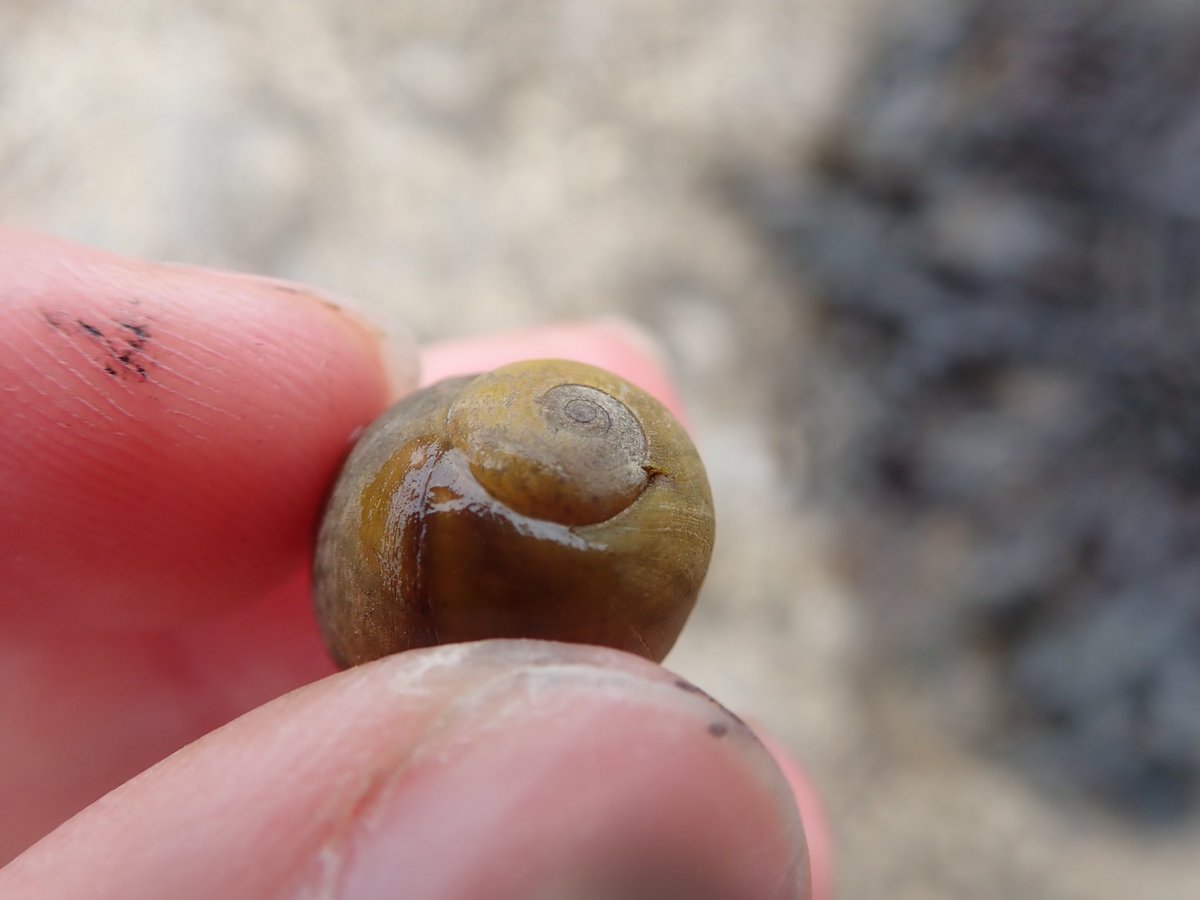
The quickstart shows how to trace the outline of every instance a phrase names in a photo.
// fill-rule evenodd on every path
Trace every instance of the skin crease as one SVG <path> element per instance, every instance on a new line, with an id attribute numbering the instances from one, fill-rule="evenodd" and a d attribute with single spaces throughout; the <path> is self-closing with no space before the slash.
<path id="1" fill-rule="evenodd" d="M 0 872 L 0 898 L 91 896 L 369 896 L 387 880 L 388 847 L 359 836 L 386 827 L 393 839 L 464 806 L 440 803 L 451 787 L 407 762 L 411 746 L 458 765 L 481 802 L 505 778 L 488 763 L 539 752 L 515 739 L 462 743 L 489 723 L 486 706 L 440 738 L 428 730 L 482 684 L 522 665 L 496 647 L 488 665 L 463 668 L 453 689 L 420 680 L 421 660 L 398 657 L 336 677 L 313 628 L 306 572 L 315 510 L 352 434 L 406 387 L 383 365 L 377 328 L 307 290 L 260 279 L 129 261 L 43 237 L 0 230 L 0 484 L 0 576 L 0 848 L 6 861 L 97 798 L 210 731 L 218 730 L 113 793 Z M 657 759 L 701 778 L 710 802 L 739 811 L 733 824 L 753 825 L 786 867 L 804 845 L 774 801 L 782 789 L 753 740 L 713 741 L 702 707 L 665 700 L 646 709 L 596 686 L 627 663 L 616 653 L 588 664 L 563 729 L 525 710 L 529 726 L 555 736 L 547 770 L 568 786 L 591 733 L 637 740 L 645 770 Z M 570 356 L 612 369 L 678 408 L 654 355 L 621 324 L 601 323 L 429 347 L 423 356 L 430 379 L 530 356 Z M 533 839 L 544 826 L 566 833 L 541 784 L 531 783 L 519 807 L 523 833 Z M 387 739 L 332 740 L 359 721 L 387 724 Z M 633 808 L 630 784 L 609 809 L 616 832 Z M 479 871 L 506 872 L 482 835 Z M 634 679 L 653 684 L 667 674 L 645 663 Z M 306 777 L 316 788 L 318 809 L 302 803 Z M 310 831 L 314 809 L 337 820 Z M 189 885 L 178 881 L 199 860 L 207 861 Z M 357 869 L 343 861 L 357 856 L 383 862 Z M 584 805 L 568 821 L 586 821 L 597 809 Z M 821 886 L 824 860 L 816 859 L 813 878 Z M 412 693 L 378 689 L 405 681 Z M 650 719 L 678 726 L 648 729 Z"/>

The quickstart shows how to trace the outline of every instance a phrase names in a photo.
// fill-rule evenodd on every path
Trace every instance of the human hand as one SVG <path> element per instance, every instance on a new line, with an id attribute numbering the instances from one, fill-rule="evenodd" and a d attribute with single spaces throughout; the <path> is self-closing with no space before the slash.
<path id="1" fill-rule="evenodd" d="M 354 432 L 415 384 L 416 350 L 343 305 L 281 282 L 120 259 L 50 239 L 0 230 L 0 733 L 0 863 L 0 898 L 404 897 L 412 900 L 536 898 L 777 898 L 811 896 L 805 843 L 791 789 L 761 744 L 739 720 L 685 682 L 645 661 L 604 649 L 544 643 L 496 641 L 410 652 L 337 674 L 320 645 L 310 608 L 307 570 L 314 524 L 323 496 Z M 617 324 L 560 328 L 432 346 L 422 354 L 426 381 L 527 357 L 568 356 L 611 369 L 674 405 L 671 388 L 651 354 Z"/>

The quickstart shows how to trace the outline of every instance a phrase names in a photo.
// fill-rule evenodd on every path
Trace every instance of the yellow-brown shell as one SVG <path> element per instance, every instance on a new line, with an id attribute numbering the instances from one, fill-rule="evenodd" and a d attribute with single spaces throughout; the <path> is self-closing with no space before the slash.
<path id="1" fill-rule="evenodd" d="M 690 439 L 668 411 L 648 394 L 607 372 L 575 362 L 546 360 L 513 364 L 482 375 L 444 381 L 401 400 L 366 431 L 348 459 L 333 491 L 318 537 L 314 580 L 317 614 L 326 643 L 339 665 L 354 665 L 411 648 L 488 638 L 525 637 L 607 645 L 661 660 L 673 644 L 691 610 L 708 565 L 714 534 L 712 500 L 704 470 Z"/>

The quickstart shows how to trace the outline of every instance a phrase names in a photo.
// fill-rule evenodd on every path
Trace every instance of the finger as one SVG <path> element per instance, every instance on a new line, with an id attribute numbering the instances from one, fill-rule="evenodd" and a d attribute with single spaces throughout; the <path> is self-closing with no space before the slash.
<path id="1" fill-rule="evenodd" d="M 179 631 L 111 634 L 103 640 L 70 636 L 32 640 L 0 639 L 0 866 L 8 861 L 80 809 L 188 743 L 246 711 L 334 671 L 317 634 L 303 586 L 299 582 L 272 592 L 262 601 Z"/>
<path id="2" fill-rule="evenodd" d="M 332 666 L 319 641 L 312 616 L 306 560 L 288 580 L 261 600 L 212 617 L 162 631 L 113 634 L 102 640 L 48 632 L 35 641 L 0 631 L 0 685 L 21 686 L 0 693 L 0 798 L 0 863 L 8 859 L 98 796 L 200 735 L 278 695 L 329 673 Z M 472 340 L 468 346 L 449 342 L 434 347 L 429 358 L 479 368 L 528 355 L 567 357 L 584 348 L 589 360 L 643 385 L 670 384 L 654 353 L 641 351 L 645 341 L 627 328 L 580 324 Z"/>
<path id="3" fill-rule="evenodd" d="M 454 339 L 428 345 L 422 352 L 422 382 L 427 385 L 448 377 L 484 371 L 520 360 L 547 358 L 563 358 L 586 363 L 610 370 L 653 395 L 678 417 L 683 418 L 682 404 L 668 373 L 669 369 L 658 346 L 638 328 L 624 319 L 609 317 L 588 322 L 560 324 L 507 333 Z"/>
<path id="4" fill-rule="evenodd" d="M 280 282 L 132 261 L 43 237 L 0 230 L 0 484 L 1 579 L 0 622 L 43 627 L 158 625 L 247 600 L 302 563 L 324 492 L 354 433 L 415 379 L 415 351 L 328 300 Z"/>
<path id="5" fill-rule="evenodd" d="M 824 805 L 812 781 L 786 748 L 755 726 L 755 732 L 770 754 L 789 785 L 804 825 L 810 861 L 810 882 L 813 900 L 826 900 L 834 895 L 834 850 L 832 836 Z"/>
<path id="6" fill-rule="evenodd" d="M 0 872 L 0 897 L 187 898 L 327 897 L 456 900 L 527 898 L 755 898 L 809 897 L 803 836 L 785 783 L 763 748 L 740 722 L 687 684 L 642 660 L 608 650 L 528 642 L 486 642 L 403 654 L 339 675 L 283 698 L 197 743 L 101 800 Z"/>

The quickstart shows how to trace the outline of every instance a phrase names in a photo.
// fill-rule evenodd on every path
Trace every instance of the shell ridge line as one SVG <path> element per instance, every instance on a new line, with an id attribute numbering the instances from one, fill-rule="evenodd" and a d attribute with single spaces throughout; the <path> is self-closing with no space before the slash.
<path id="1" fill-rule="evenodd" d="M 590 526 L 569 526 L 530 516 L 520 513 L 495 498 L 477 481 L 472 480 L 469 484 L 471 490 L 491 499 L 502 511 L 503 517 L 518 533 L 532 537 L 554 540 L 560 544 L 580 550 L 608 550 L 607 545 L 592 540 L 578 533 L 577 528 Z M 440 499 L 425 499 L 431 512 L 476 512 L 487 509 L 487 504 L 479 497 L 466 494 L 458 494 L 452 498 Z M 453 465 L 450 458 L 446 458 L 446 465 Z M 459 450 L 455 452 L 465 459 L 465 455 Z M 497 510 L 491 510 L 488 514 L 497 515 Z M 471 463 L 466 460 L 468 471 Z"/>

